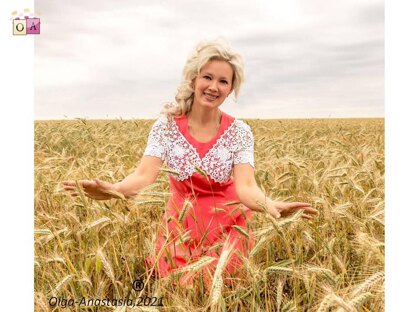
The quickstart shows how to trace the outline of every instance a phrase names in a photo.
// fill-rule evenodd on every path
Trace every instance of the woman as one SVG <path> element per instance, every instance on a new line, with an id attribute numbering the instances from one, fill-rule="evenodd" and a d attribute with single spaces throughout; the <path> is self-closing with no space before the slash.
<path id="1" fill-rule="evenodd" d="M 159 233 L 154 254 L 146 260 L 146 264 L 162 277 L 169 275 L 172 271 L 194 262 L 204 255 L 218 259 L 205 267 L 206 272 L 205 277 L 209 276 L 214 268 L 224 246 L 233 249 L 224 271 L 229 275 L 236 273 L 242 262 L 241 256 L 246 256 L 253 243 L 252 235 L 247 226 L 252 211 L 266 211 L 277 218 L 284 217 L 302 209 L 306 219 L 317 212 L 310 204 L 301 202 L 287 203 L 275 201 L 265 196 L 256 183 L 254 173 L 253 136 L 249 126 L 221 111 L 220 106 L 233 91 L 236 97 L 244 77 L 242 59 L 224 43 L 219 41 L 212 41 L 199 44 L 194 52 L 188 59 L 183 72 L 183 80 L 175 98 L 177 103 L 165 106 L 164 115 L 155 122 L 150 132 L 147 145 L 143 157 L 136 170 L 122 181 L 114 184 L 101 181 L 97 179 L 93 181 L 85 180 L 79 182 L 87 196 L 94 199 L 103 200 L 113 198 L 116 191 L 127 197 L 135 196 L 142 189 L 155 181 L 164 161 L 172 172 L 169 177 L 171 194 L 163 220 L 163 226 Z M 74 196 L 78 195 L 75 181 L 66 181 L 63 186 Z"/>

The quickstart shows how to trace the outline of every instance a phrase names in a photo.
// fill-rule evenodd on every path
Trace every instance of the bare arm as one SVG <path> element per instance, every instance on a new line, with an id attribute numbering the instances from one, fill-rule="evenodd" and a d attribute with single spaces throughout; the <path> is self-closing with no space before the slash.
<path id="1" fill-rule="evenodd" d="M 264 211 L 264 207 L 270 214 L 278 218 L 287 216 L 298 210 L 304 210 L 304 214 L 303 217 L 307 218 L 311 218 L 310 214 L 316 214 L 317 210 L 311 207 L 309 203 L 298 202 L 288 203 L 274 201 L 266 196 L 258 186 L 255 180 L 254 169 L 250 164 L 236 164 L 234 167 L 234 175 L 236 191 L 240 200 L 245 206 L 254 211 Z"/>
<path id="2" fill-rule="evenodd" d="M 234 167 L 234 175 L 236 191 L 238 196 L 240 200 L 245 206 L 254 211 L 265 211 L 261 206 L 266 206 L 271 203 L 271 199 L 266 197 L 257 184 L 254 177 L 254 169 L 248 164 L 235 164 Z"/>
<path id="3" fill-rule="evenodd" d="M 156 179 L 158 175 L 163 162 L 160 158 L 151 156 L 144 156 L 141 160 L 138 166 L 135 171 L 126 177 L 120 182 L 114 184 L 115 190 L 121 193 L 126 197 L 131 197 L 137 195 L 141 189 L 153 183 Z"/>
<path id="4" fill-rule="evenodd" d="M 92 180 L 82 180 L 78 182 L 80 186 L 82 186 L 86 195 L 91 198 L 99 200 L 103 200 L 120 197 L 116 193 L 120 193 L 125 197 L 131 197 L 136 195 L 143 188 L 153 183 L 156 179 L 163 162 L 160 158 L 151 156 L 143 156 L 138 166 L 135 171 L 126 177 L 120 182 L 114 184 L 102 181 L 98 179 Z M 72 196 L 79 196 L 77 189 L 75 181 L 64 181 L 64 188 L 71 193 Z"/>

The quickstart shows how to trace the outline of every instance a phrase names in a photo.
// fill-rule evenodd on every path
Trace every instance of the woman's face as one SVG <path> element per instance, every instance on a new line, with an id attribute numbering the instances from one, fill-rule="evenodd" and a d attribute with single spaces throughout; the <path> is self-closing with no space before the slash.
<path id="1" fill-rule="evenodd" d="M 194 100 L 193 105 L 200 105 L 209 108 L 216 108 L 220 106 L 231 92 L 232 88 L 233 70 L 231 65 L 227 61 L 212 60 L 205 65 L 195 79 L 194 86 Z"/>

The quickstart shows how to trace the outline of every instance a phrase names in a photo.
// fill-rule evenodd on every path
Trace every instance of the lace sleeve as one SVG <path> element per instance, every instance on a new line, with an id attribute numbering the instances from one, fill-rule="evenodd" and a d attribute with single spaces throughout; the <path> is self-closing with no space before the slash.
<path id="1" fill-rule="evenodd" d="M 234 164 L 247 163 L 251 165 L 254 169 L 254 140 L 252 132 L 250 126 L 245 123 L 241 121 L 240 122 L 237 128 L 238 133 L 237 134 L 237 142 L 238 146 L 234 154 Z"/>
<path id="2" fill-rule="evenodd" d="M 148 138 L 147 145 L 143 154 L 143 156 L 153 156 L 161 158 L 164 161 L 166 158 L 166 150 L 165 137 L 164 133 L 167 125 L 167 121 L 165 117 L 161 117 L 154 123 L 150 131 Z"/>

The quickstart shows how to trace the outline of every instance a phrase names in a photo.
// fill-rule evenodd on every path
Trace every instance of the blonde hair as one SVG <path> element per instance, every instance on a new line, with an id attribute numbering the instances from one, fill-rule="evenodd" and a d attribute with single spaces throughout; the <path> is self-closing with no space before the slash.
<path id="1" fill-rule="evenodd" d="M 169 117 L 174 116 L 179 116 L 187 114 L 191 109 L 193 104 L 194 94 L 193 82 L 202 69 L 209 61 L 216 60 L 226 61 L 230 64 L 233 70 L 232 89 L 237 99 L 241 84 L 244 80 L 244 74 L 243 61 L 241 56 L 232 50 L 228 42 L 223 39 L 215 39 L 217 40 L 203 41 L 198 44 L 193 52 L 188 58 L 183 70 L 182 81 L 178 89 L 175 97 L 176 103 L 165 103 L 163 113 Z"/>

